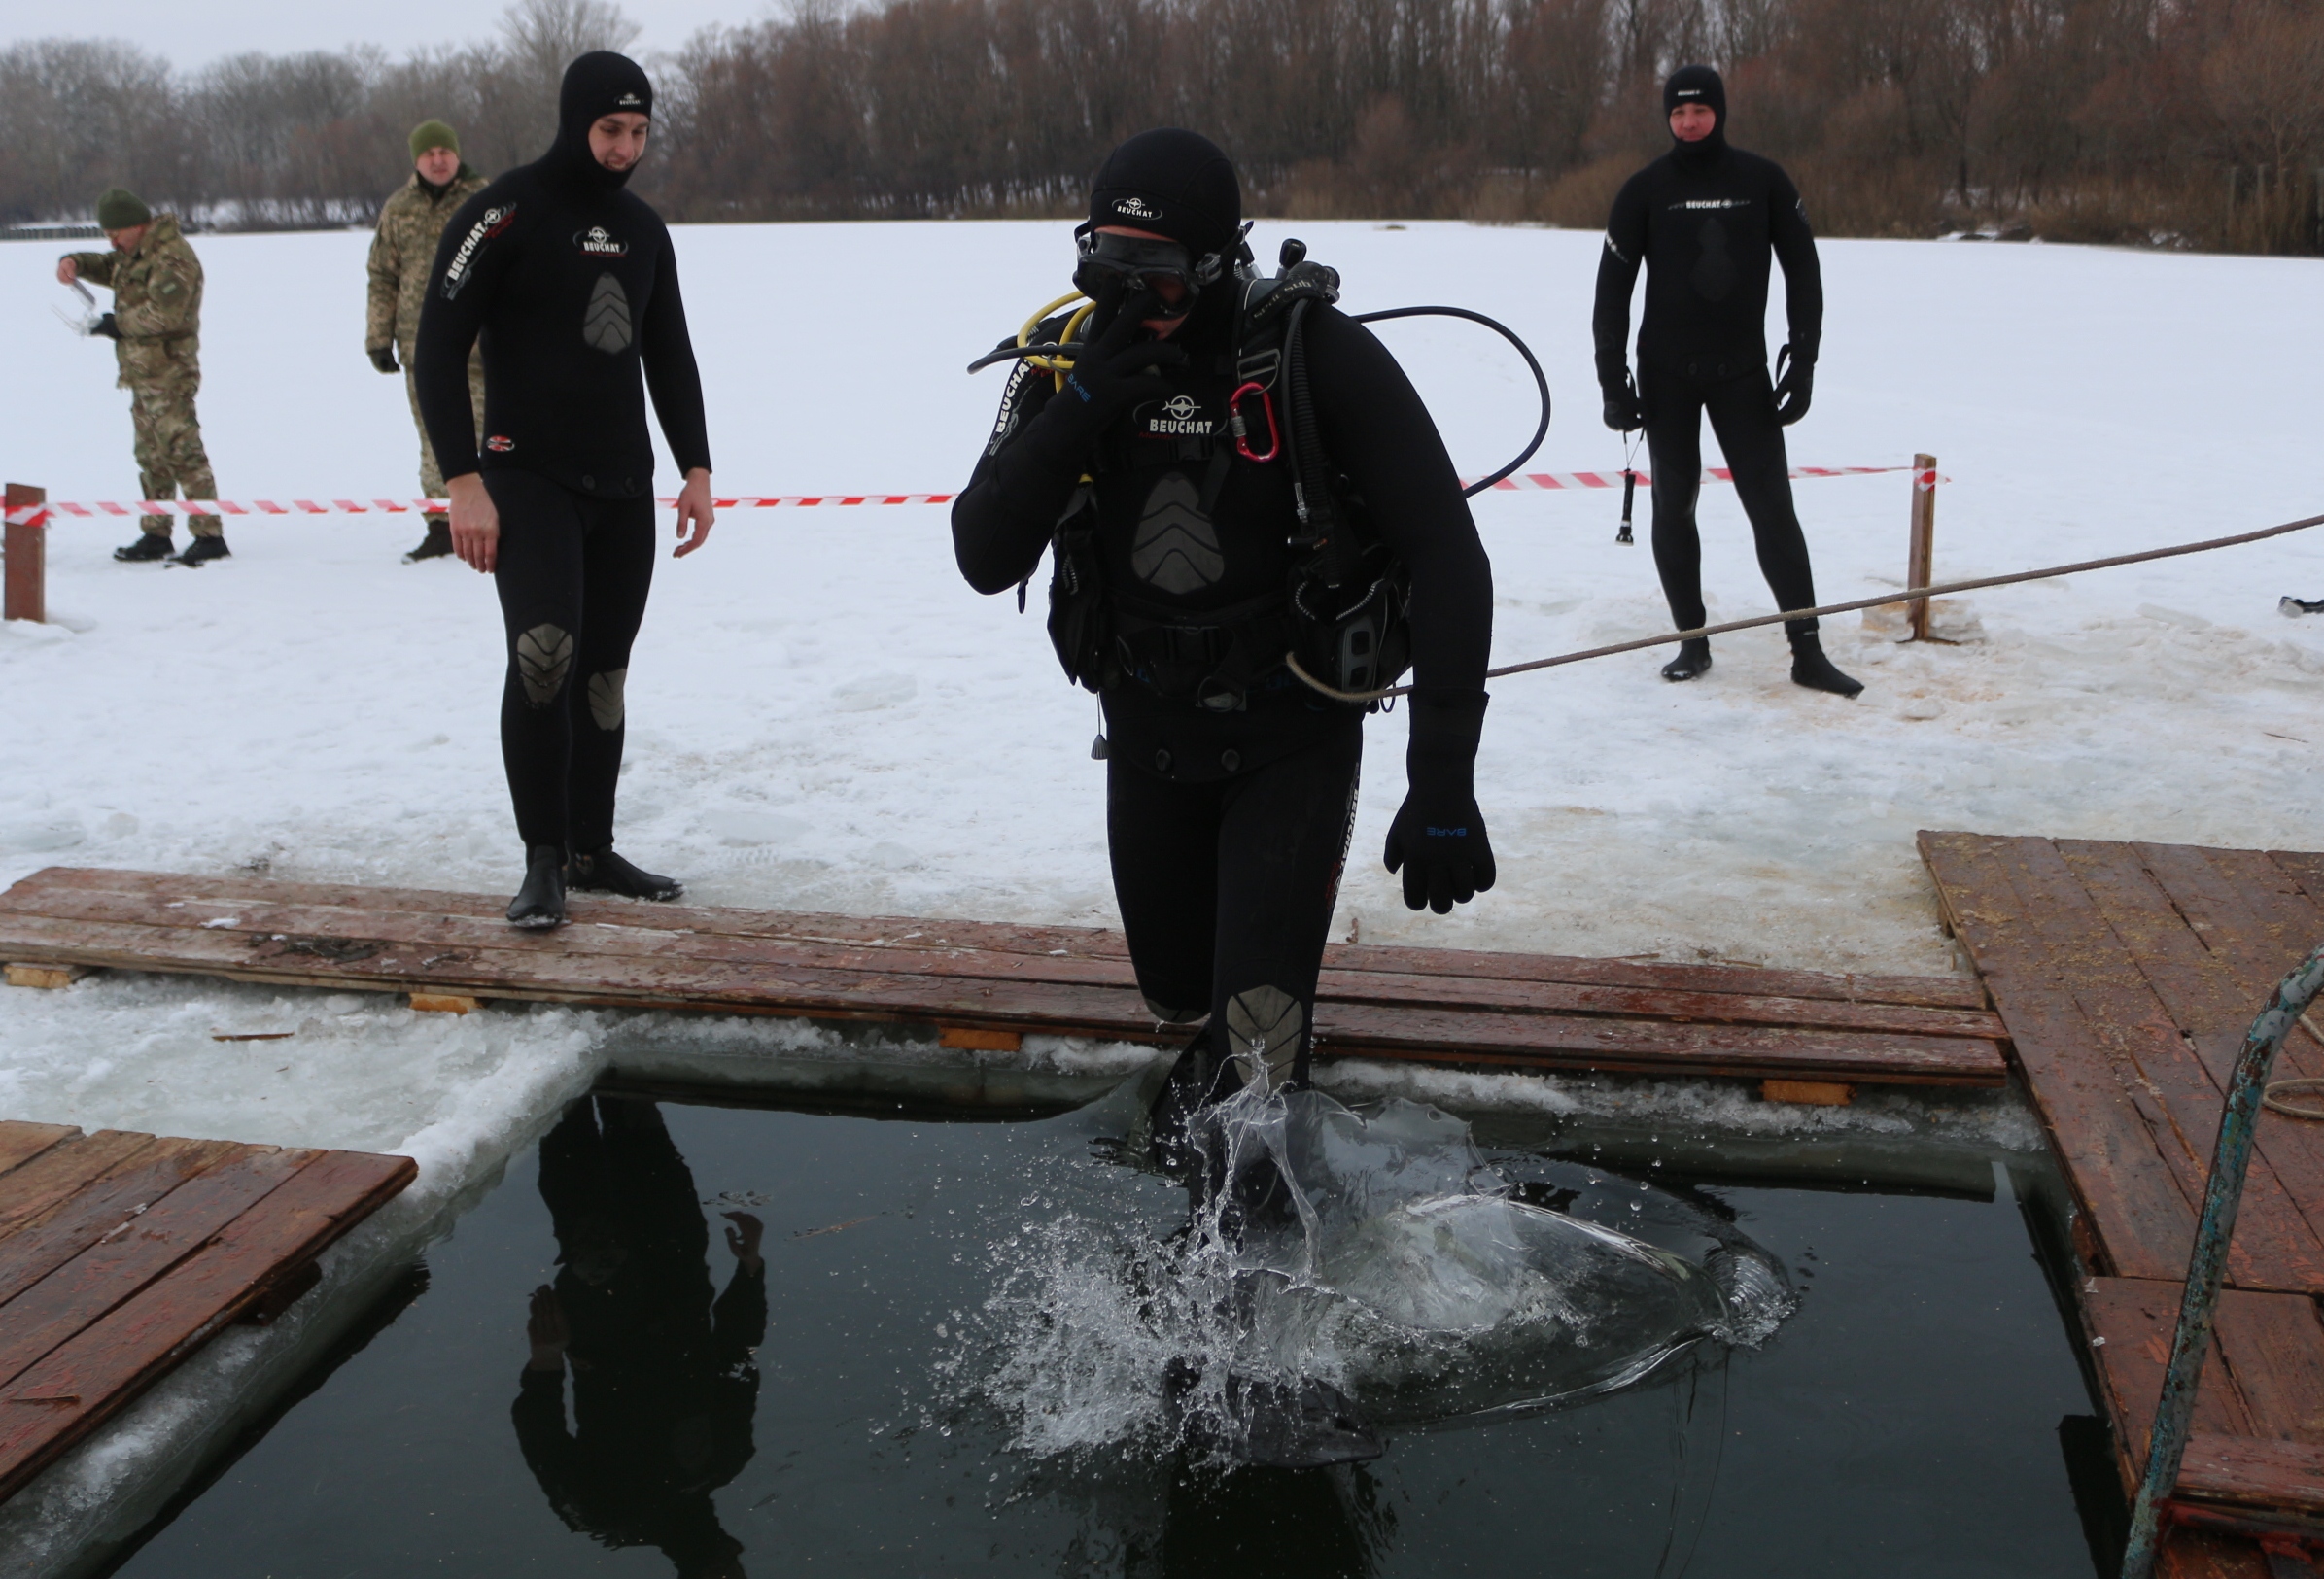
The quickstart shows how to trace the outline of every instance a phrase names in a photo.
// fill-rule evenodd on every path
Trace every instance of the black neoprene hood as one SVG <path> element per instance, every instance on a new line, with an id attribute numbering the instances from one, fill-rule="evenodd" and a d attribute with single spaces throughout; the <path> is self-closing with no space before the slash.
<path id="1" fill-rule="evenodd" d="M 600 164 L 589 150 L 589 127 L 603 116 L 625 113 L 652 115 L 652 87 L 644 70 L 626 56 L 602 50 L 580 55 L 567 69 L 560 89 L 560 122 L 550 157 L 563 174 L 593 186 L 623 187 L 636 167 L 616 172 Z"/>
<path id="2" fill-rule="evenodd" d="M 1186 246 L 1197 259 L 1207 254 L 1231 255 L 1242 223 L 1239 183 L 1231 162 L 1214 143 L 1197 133 L 1176 127 L 1142 132 L 1120 145 L 1108 157 L 1093 183 L 1090 222 L 1093 226 L 1120 226 L 1155 232 Z"/>

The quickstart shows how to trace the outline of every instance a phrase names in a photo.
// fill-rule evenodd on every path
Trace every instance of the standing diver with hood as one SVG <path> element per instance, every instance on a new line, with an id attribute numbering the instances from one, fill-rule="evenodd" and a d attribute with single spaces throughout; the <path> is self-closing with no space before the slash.
<path id="1" fill-rule="evenodd" d="M 566 886 L 666 901 L 683 892 L 677 880 L 641 871 L 613 851 L 613 809 L 624 738 L 626 671 L 653 575 L 653 457 L 645 423 L 646 387 L 684 481 L 677 502 L 680 558 L 703 545 L 713 522 L 704 403 L 668 229 L 645 202 L 623 189 L 645 144 L 653 93 L 643 70 L 622 55 L 599 51 L 576 58 L 562 80 L 559 134 L 545 157 L 500 178 L 464 205 L 444 230 L 416 342 L 416 378 L 423 416 L 449 488 L 453 548 L 474 569 L 495 574 L 509 646 L 501 715 L 503 760 L 526 854 L 526 876 L 506 914 L 518 927 L 554 927 L 566 919 Z M 468 396 L 467 362 L 481 331 L 486 374 L 485 432 L 480 453 Z"/>
<path id="2" fill-rule="evenodd" d="M 1822 294 L 1814 239 L 1796 189 L 1781 166 L 1726 144 L 1724 84 L 1713 68 L 1689 64 L 1670 76 L 1663 96 L 1675 147 L 1626 182 L 1613 203 L 1597 281 L 1593 326 L 1606 426 L 1621 432 L 1644 427 L 1651 460 L 1653 556 L 1674 621 L 1682 632 L 1705 625 L 1696 508 L 1701 471 L 1700 418 L 1707 411 L 1753 532 L 1760 566 L 1783 610 L 1816 606 L 1807 545 L 1793 507 L 1783 429 L 1807 414 L 1821 330 Z M 1830 664 L 1811 618 L 1786 621 L 1795 684 L 1852 698 L 1863 687 Z M 1771 385 L 1763 331 L 1771 254 L 1785 271 L 1789 339 Z M 1630 298 L 1642 261 L 1649 278 L 1638 344 L 1639 379 L 1633 387 L 1625 360 Z M 1713 664 L 1707 637 L 1686 640 L 1661 673 L 1672 682 L 1695 679 Z"/>
<path id="3" fill-rule="evenodd" d="M 1022 361 L 1012 376 L 991 439 L 952 514 L 956 561 L 972 587 L 993 595 L 1027 579 L 1057 533 L 1063 585 L 1091 570 L 1111 636 L 1105 652 L 1075 674 L 1100 695 L 1105 717 L 1109 842 L 1115 887 L 1134 972 L 1149 1008 L 1164 1023 L 1209 1023 L 1178 1062 L 1163 1103 L 1176 1117 L 1243 1087 L 1304 1083 L 1320 961 L 1352 830 L 1365 708 L 1329 700 L 1288 672 L 1280 635 L 1301 530 L 1291 465 L 1263 462 L 1229 437 L 1243 252 L 1238 177 L 1219 148 L 1189 130 L 1146 131 L 1114 150 L 1095 180 L 1077 281 L 1095 297 L 1080 352 L 1062 385 Z M 1444 912 L 1494 883 L 1495 866 L 1473 790 L 1492 613 L 1491 570 L 1432 418 L 1401 369 L 1369 330 L 1318 300 L 1301 330 L 1324 450 L 1360 496 L 1370 532 L 1409 572 L 1411 647 L 1418 682 L 1410 698 L 1409 793 L 1386 840 L 1387 869 L 1403 872 L 1405 903 Z M 1087 532 L 1087 558 L 1065 545 Z"/>

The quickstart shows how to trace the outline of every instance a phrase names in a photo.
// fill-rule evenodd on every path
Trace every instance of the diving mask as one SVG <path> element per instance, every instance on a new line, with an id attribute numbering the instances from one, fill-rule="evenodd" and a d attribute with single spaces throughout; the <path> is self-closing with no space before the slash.
<path id="1" fill-rule="evenodd" d="M 1161 305 L 1153 317 L 1178 318 L 1190 312 L 1203 286 L 1215 282 L 1224 270 L 1220 255 L 1213 253 L 1196 260 L 1186 246 L 1167 240 L 1093 231 L 1078 236 L 1079 260 L 1072 280 L 1076 288 L 1093 299 L 1106 288 L 1119 282 L 1134 292 L 1142 291 L 1154 295 Z M 1171 302 L 1160 288 L 1166 281 L 1182 287 L 1178 298 Z"/>

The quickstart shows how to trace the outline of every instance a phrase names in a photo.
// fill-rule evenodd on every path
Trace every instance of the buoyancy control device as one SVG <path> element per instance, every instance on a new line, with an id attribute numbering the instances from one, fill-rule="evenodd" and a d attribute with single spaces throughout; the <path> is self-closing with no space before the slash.
<path id="1" fill-rule="evenodd" d="M 1184 614 L 1108 593 L 1100 564 L 1093 479 L 1087 474 L 1054 531 L 1048 630 L 1066 676 L 1094 693 L 1109 690 L 1132 672 L 1162 693 L 1218 712 L 1240 711 L 1260 679 L 1293 658 L 1305 673 L 1339 690 L 1358 692 L 1391 687 L 1410 667 L 1409 578 L 1405 568 L 1366 526 L 1364 499 L 1328 450 L 1309 390 L 1301 326 L 1313 306 L 1337 302 L 1338 272 L 1307 258 L 1303 242 L 1284 241 L 1277 274 L 1260 274 L 1245 244 L 1231 283 L 1237 296 L 1226 434 L 1208 450 L 1201 492 L 1204 510 L 1214 501 L 1234 458 L 1288 466 L 1298 524 L 1289 545 L 1299 550 L 1282 590 L 1188 623 Z M 1093 307 L 1077 291 L 1038 309 L 1009 344 L 969 364 L 970 373 L 1003 360 L 1018 360 L 995 437 L 997 446 L 1018 421 L 1012 396 L 1023 381 L 1046 372 L 1061 389 Z M 1550 392 L 1537 358 L 1515 333 L 1487 316 L 1460 308 L 1422 305 L 1350 316 L 1359 324 L 1417 316 L 1448 316 L 1473 321 L 1508 338 L 1527 362 L 1541 398 L 1538 427 L 1525 448 L 1503 467 L 1461 490 L 1469 498 L 1512 474 L 1540 449 L 1551 418 Z"/>

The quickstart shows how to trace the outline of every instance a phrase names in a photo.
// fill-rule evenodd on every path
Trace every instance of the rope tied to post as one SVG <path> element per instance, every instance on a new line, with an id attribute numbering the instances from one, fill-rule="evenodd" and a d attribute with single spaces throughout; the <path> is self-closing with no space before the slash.
<path id="1" fill-rule="evenodd" d="M 1813 618 L 1926 600 L 1945 595 L 2034 581 L 2189 555 L 2247 544 L 2324 525 L 2323 514 L 2242 533 L 2032 570 L 1910 588 L 1891 594 L 1737 620 L 1687 631 L 1661 634 L 1489 669 L 1485 678 L 1497 679 L 1613 655 L 1800 619 Z M 1364 692 L 1341 691 L 1315 678 L 1301 666 L 1296 654 L 1286 653 L 1284 662 L 1296 676 L 1311 688 L 1337 701 L 1358 704 L 1409 694 L 1410 684 Z"/>

